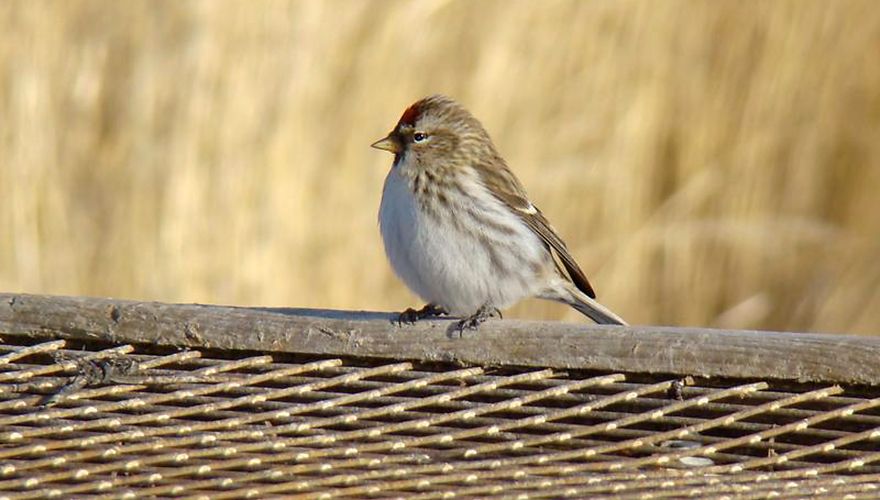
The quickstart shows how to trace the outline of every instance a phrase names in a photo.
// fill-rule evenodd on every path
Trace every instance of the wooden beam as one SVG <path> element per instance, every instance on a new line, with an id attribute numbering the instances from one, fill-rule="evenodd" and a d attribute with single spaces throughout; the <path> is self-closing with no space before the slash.
<path id="1" fill-rule="evenodd" d="M 476 332 L 466 332 L 463 339 L 451 330 L 452 320 L 434 320 L 400 328 L 392 322 L 396 314 L 308 309 L 255 308 L 172 304 L 78 297 L 0 294 L 0 336 L 13 334 L 39 338 L 58 338 L 187 347 L 434 361 L 471 365 L 508 365 L 720 377 L 737 377 L 832 383 L 852 383 L 880 385 L 880 337 L 638 326 L 618 327 L 551 322 L 490 320 Z"/>

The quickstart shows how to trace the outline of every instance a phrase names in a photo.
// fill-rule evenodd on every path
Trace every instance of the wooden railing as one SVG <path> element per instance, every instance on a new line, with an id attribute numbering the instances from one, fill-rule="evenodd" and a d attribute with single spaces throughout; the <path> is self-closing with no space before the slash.
<path id="1" fill-rule="evenodd" d="M 715 377 L 737 377 L 831 383 L 880 384 L 880 337 L 643 326 L 617 327 L 551 322 L 500 320 L 487 322 L 476 332 L 466 332 L 462 337 L 452 329 L 452 320 L 424 321 L 414 325 L 397 326 L 395 314 L 310 309 L 237 307 L 171 304 L 95 298 L 10 294 L 0 294 L 0 334 L 122 343 L 169 345 L 188 348 L 277 352 L 449 362 L 464 365 L 509 365 L 640 373 L 657 373 Z"/>

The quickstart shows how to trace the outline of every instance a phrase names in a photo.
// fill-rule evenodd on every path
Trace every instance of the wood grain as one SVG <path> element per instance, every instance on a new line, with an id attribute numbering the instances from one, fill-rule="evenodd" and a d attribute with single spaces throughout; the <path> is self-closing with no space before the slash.
<path id="1" fill-rule="evenodd" d="M 507 365 L 717 377 L 739 377 L 814 382 L 880 385 L 880 338 L 840 335 L 633 326 L 625 327 L 547 322 L 500 320 L 486 322 L 478 332 L 466 332 L 462 339 L 452 330 L 453 320 L 436 320 L 400 327 L 393 323 L 395 314 L 308 309 L 255 308 L 172 304 L 95 298 L 0 294 L 0 335 L 22 335 L 39 338 L 59 338 L 200 348 L 280 352 L 451 362 L 466 365 Z"/>

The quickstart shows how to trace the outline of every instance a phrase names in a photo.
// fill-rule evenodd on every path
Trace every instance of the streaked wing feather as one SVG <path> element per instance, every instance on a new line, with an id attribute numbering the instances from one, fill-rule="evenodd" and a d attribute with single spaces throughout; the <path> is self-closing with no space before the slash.
<path id="1" fill-rule="evenodd" d="M 543 241 L 550 245 L 556 255 L 560 259 L 568 274 L 570 279 L 577 287 L 581 291 L 591 298 L 596 298 L 596 295 L 591 285 L 585 275 L 569 252 L 566 246 L 540 211 L 535 207 L 535 214 L 523 214 L 521 217 L 531 229 L 541 237 Z"/>
<path id="2" fill-rule="evenodd" d="M 561 262 L 569 278 L 577 288 L 591 298 L 595 298 L 596 294 L 585 275 L 567 249 L 566 245 L 549 223 L 539 209 L 529 202 L 524 190 L 518 181 L 505 165 L 504 168 L 481 168 L 477 169 L 484 183 L 491 188 L 496 197 L 514 211 L 533 232 L 539 236 L 548 247 L 557 263 Z M 503 165 L 503 161 L 499 156 L 495 159 Z"/>

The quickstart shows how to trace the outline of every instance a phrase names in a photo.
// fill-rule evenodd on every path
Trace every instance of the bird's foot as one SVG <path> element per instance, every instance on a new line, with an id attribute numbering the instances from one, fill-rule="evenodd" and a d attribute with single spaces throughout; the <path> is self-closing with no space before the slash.
<path id="1" fill-rule="evenodd" d="M 408 308 L 398 315 L 397 323 L 401 326 L 404 324 L 413 324 L 419 320 L 441 316 L 448 314 L 446 310 L 439 306 L 430 303 L 417 310 L 412 308 Z"/>
<path id="2" fill-rule="evenodd" d="M 503 317 L 501 311 L 495 307 L 487 306 L 482 306 L 477 312 L 470 316 L 463 318 L 454 325 L 454 331 L 458 331 L 460 337 L 462 337 L 465 330 L 478 330 L 480 325 L 490 318 L 496 317 L 502 319 Z"/>

